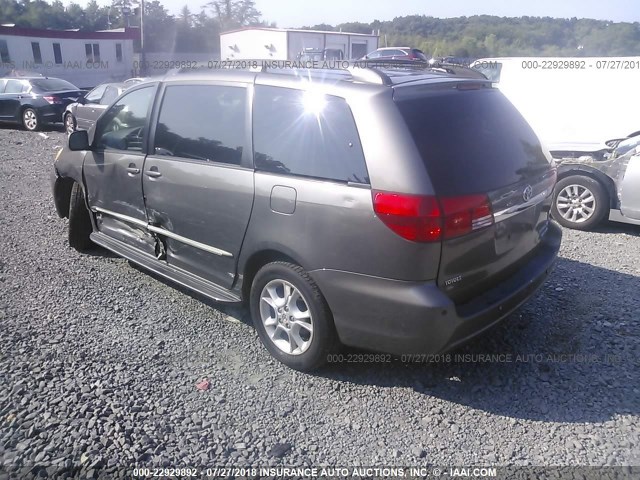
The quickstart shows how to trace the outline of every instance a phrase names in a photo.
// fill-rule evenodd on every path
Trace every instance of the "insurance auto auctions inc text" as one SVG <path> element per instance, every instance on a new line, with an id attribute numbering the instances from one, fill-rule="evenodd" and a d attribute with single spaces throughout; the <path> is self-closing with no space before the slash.
<path id="1" fill-rule="evenodd" d="M 497 477 L 497 469 L 492 467 L 455 467 L 447 468 L 425 467 L 312 467 L 268 467 L 256 469 L 259 476 L 274 477 L 339 478 L 417 478 L 446 476 L 453 477 Z"/>

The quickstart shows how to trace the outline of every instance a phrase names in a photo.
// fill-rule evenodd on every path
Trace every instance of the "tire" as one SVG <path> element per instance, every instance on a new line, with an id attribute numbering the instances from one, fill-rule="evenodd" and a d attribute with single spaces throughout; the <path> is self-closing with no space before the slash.
<path id="1" fill-rule="evenodd" d="M 72 133 L 76 130 L 77 123 L 72 113 L 67 113 L 64 118 L 64 125 L 66 133 L 70 135 Z"/>
<path id="2" fill-rule="evenodd" d="M 605 189 L 599 181 L 582 175 L 573 175 L 562 179 L 557 183 L 554 192 L 551 214 L 564 227 L 581 230 L 588 230 L 594 228 L 606 217 L 610 210 L 610 201 Z"/>
<path id="3" fill-rule="evenodd" d="M 68 238 L 70 246 L 80 252 L 88 251 L 93 244 L 90 239 L 90 235 L 93 231 L 89 212 L 86 206 L 84 195 L 82 188 L 78 183 L 74 183 L 71 191 L 69 211 L 69 227 Z"/>
<path id="4" fill-rule="evenodd" d="M 25 129 L 29 131 L 37 131 L 40 127 L 40 120 L 37 111 L 34 109 L 29 107 L 24 109 L 22 113 L 22 124 Z"/>
<path id="5" fill-rule="evenodd" d="M 285 262 L 274 262 L 266 265 L 257 272 L 252 283 L 250 295 L 250 306 L 252 318 L 258 334 L 262 342 L 271 355 L 282 363 L 293 369 L 304 371 L 313 370 L 325 364 L 328 355 L 336 350 L 339 344 L 330 309 L 316 284 L 300 266 Z M 285 304 L 287 295 L 290 301 Z M 279 314 L 278 305 L 282 310 Z"/>

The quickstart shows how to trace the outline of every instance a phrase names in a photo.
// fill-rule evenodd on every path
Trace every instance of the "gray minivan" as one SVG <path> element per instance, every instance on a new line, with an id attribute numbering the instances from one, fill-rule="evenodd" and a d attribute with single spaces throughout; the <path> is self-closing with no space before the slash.
<path id="1" fill-rule="evenodd" d="M 455 347 L 500 321 L 535 293 L 552 268 L 560 245 L 561 229 L 549 216 L 556 171 L 553 162 L 521 115 L 489 81 L 457 77 L 434 71 L 391 68 L 344 71 L 307 70 L 191 72 L 132 86 L 109 107 L 91 130 L 74 132 L 54 163 L 53 192 L 58 215 L 69 218 L 69 244 L 81 251 L 96 243 L 147 269 L 220 302 L 248 302 L 259 337 L 271 354 L 291 368 L 306 370 L 318 367 L 342 344 L 393 354 L 442 352 Z"/>

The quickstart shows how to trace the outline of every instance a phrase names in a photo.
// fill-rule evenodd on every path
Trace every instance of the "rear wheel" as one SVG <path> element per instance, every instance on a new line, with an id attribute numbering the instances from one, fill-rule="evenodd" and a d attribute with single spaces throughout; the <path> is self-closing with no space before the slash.
<path id="1" fill-rule="evenodd" d="M 250 296 L 250 307 L 254 324 L 262 342 L 273 357 L 291 368 L 306 371 L 318 368 L 327 361 L 327 356 L 336 349 L 338 343 L 332 316 L 327 303 L 315 283 L 300 266 L 285 262 L 274 262 L 266 265 L 260 269 L 253 280 Z"/>
<path id="2" fill-rule="evenodd" d="M 22 123 L 25 129 L 29 131 L 36 131 L 39 127 L 39 118 L 37 112 L 32 108 L 26 108 L 22 113 Z"/>
<path id="3" fill-rule="evenodd" d="M 84 195 L 82 188 L 78 183 L 74 183 L 71 193 L 69 211 L 69 228 L 68 237 L 70 246 L 81 252 L 88 250 L 93 245 L 90 239 L 90 235 L 92 232 L 92 226 L 89 212 L 86 206 Z"/>
<path id="4" fill-rule="evenodd" d="M 74 117 L 72 113 L 67 113 L 64 118 L 64 123 L 66 132 L 69 134 L 73 133 L 76 129 L 76 122 Z"/>
<path id="5" fill-rule="evenodd" d="M 553 217 L 565 227 L 582 230 L 592 229 L 604 219 L 609 210 L 609 198 L 603 186 L 597 181 L 589 177 L 577 175 L 564 178 L 558 182 L 555 189 L 552 210 Z"/>

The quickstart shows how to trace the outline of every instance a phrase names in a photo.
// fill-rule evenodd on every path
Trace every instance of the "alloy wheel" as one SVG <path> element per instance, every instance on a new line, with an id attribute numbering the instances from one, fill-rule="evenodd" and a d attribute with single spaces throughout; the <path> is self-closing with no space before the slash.
<path id="1" fill-rule="evenodd" d="M 34 130 L 37 126 L 37 122 L 38 122 L 36 114 L 32 109 L 26 109 L 23 115 L 24 124 L 26 128 L 30 130 Z"/>
<path id="2" fill-rule="evenodd" d="M 570 222 L 577 223 L 583 223 L 593 216 L 596 209 L 596 199 L 593 193 L 587 188 L 581 185 L 574 184 L 566 186 L 557 196 L 556 201 L 557 210 L 564 219 Z"/>
<path id="3" fill-rule="evenodd" d="M 260 294 L 260 316 L 268 337 L 281 351 L 290 355 L 300 355 L 307 351 L 313 341 L 313 319 L 307 302 L 301 292 L 293 284 L 281 279 L 276 279 L 267 283 Z"/>

